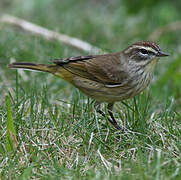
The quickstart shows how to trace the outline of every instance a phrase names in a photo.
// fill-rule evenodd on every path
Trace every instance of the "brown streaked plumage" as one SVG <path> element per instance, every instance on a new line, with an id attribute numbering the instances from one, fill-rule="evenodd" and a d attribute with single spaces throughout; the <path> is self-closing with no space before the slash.
<path id="1" fill-rule="evenodd" d="M 130 98 L 138 94 L 144 90 L 149 84 L 152 78 L 154 68 L 159 58 L 163 56 L 168 56 L 167 54 L 162 52 L 157 44 L 150 42 L 145 41 L 143 42 L 138 42 L 133 44 L 121 52 L 109 54 L 99 55 L 94 55 L 73 57 L 65 59 L 57 59 L 53 61 L 55 64 L 51 65 L 28 63 L 13 63 L 8 65 L 9 68 L 18 68 L 29 69 L 48 72 L 53 74 L 67 81 L 72 84 L 88 96 L 96 100 L 95 107 L 100 114 L 104 116 L 106 115 L 100 110 L 100 103 L 104 102 L 108 102 L 108 111 L 111 118 L 108 119 L 114 127 L 120 130 L 121 128 L 117 123 L 114 118 L 112 111 L 114 102 L 119 101 Z"/>

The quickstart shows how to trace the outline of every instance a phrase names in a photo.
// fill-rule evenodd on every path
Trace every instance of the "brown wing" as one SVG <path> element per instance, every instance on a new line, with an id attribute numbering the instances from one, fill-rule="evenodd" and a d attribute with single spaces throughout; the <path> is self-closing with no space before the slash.
<path id="1" fill-rule="evenodd" d="M 97 56 L 76 56 L 78 57 L 73 57 L 65 59 L 57 59 L 53 61 L 55 64 L 63 67 L 68 71 L 78 76 L 85 77 L 83 78 L 90 79 L 96 81 L 97 79 L 88 72 L 85 65 L 85 62 L 92 59 L 96 57 Z"/>
<path id="2" fill-rule="evenodd" d="M 120 57 L 120 53 L 116 53 L 112 54 L 101 55 L 89 56 L 82 56 L 76 57 L 60 60 L 54 60 L 54 63 L 58 65 L 62 66 L 67 70 L 79 76 L 105 84 L 117 84 L 121 83 L 123 78 L 127 75 L 123 68 L 123 65 L 121 64 Z"/>
<path id="3" fill-rule="evenodd" d="M 58 65 L 61 65 L 73 62 L 86 60 L 91 59 L 97 56 L 95 55 L 96 56 L 90 55 L 88 56 L 79 56 L 73 57 L 62 59 L 54 59 L 53 62 Z"/>

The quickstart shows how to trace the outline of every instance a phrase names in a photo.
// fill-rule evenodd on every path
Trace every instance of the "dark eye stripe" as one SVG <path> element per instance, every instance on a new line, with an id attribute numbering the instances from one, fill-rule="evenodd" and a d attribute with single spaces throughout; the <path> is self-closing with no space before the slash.
<path id="1" fill-rule="evenodd" d="M 155 52 L 145 49 L 143 49 L 143 48 L 139 50 L 141 53 L 147 55 L 145 54 L 150 54 L 151 56 L 151 54 L 154 55 L 155 55 Z"/>
<path id="2" fill-rule="evenodd" d="M 148 54 L 149 52 L 145 49 L 140 49 L 140 52 L 143 54 Z"/>

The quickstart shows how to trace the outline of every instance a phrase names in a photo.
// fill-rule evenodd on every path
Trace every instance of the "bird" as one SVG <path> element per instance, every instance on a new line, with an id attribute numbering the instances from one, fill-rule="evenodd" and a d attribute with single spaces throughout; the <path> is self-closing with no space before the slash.
<path id="1" fill-rule="evenodd" d="M 128 99 L 133 97 L 139 94 L 149 85 L 152 78 L 155 67 L 160 57 L 164 57 L 169 56 L 167 53 L 163 52 L 157 44 L 153 42 L 147 41 L 140 41 L 132 44 L 123 50 L 119 52 L 112 53 L 99 55 L 95 55 L 79 56 L 62 59 L 54 59 L 52 64 L 39 64 L 27 62 L 15 62 L 8 65 L 9 68 L 20 68 L 28 70 L 34 70 L 46 72 L 50 73 L 61 78 L 70 83 L 81 91 L 86 95 L 96 101 L 94 106 L 97 112 L 101 114 L 104 117 L 106 117 L 105 113 L 101 110 L 101 103 L 108 103 L 107 108 L 109 116 L 108 119 L 111 124 L 118 130 L 123 130 L 118 124 L 113 114 L 113 109 L 114 103 Z"/>

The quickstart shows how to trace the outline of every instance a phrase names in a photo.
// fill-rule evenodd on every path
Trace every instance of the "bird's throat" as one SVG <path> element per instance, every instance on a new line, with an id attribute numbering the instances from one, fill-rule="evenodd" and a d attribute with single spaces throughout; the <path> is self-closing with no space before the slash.
<path id="1" fill-rule="evenodd" d="M 156 58 L 150 62 L 145 68 L 145 71 L 148 73 L 154 72 L 153 71 L 158 61 L 158 58 Z"/>

